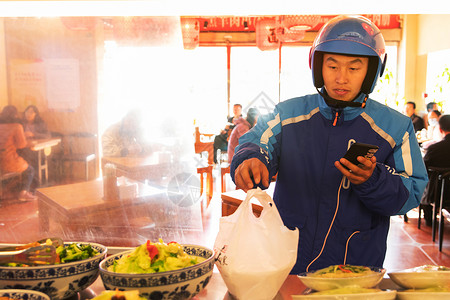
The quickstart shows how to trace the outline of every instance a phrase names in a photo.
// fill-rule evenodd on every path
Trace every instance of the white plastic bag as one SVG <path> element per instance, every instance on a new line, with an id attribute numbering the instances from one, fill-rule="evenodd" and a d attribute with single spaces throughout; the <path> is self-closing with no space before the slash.
<path id="1" fill-rule="evenodd" d="M 263 191 L 259 189 L 248 190 L 246 198 L 232 215 L 220 218 L 219 232 L 214 245 L 216 264 L 230 293 L 239 300 L 272 300 L 276 295 L 296 261 L 299 235 L 298 229 L 290 230 L 284 225 L 277 209 L 271 198 Z M 250 201 L 254 197 L 262 204 L 263 209 L 259 218 L 252 213 L 252 205 Z"/>

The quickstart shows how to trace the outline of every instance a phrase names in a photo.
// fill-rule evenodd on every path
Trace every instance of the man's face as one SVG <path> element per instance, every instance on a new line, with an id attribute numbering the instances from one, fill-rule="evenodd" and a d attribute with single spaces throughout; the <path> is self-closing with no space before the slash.
<path id="1" fill-rule="evenodd" d="M 234 116 L 240 116 L 242 113 L 242 109 L 239 105 L 235 105 L 234 107 L 233 105 L 233 112 Z"/>
<path id="2" fill-rule="evenodd" d="M 405 107 L 405 114 L 410 117 L 415 113 L 415 110 L 412 104 L 406 104 Z"/>
<path id="3" fill-rule="evenodd" d="M 438 124 L 439 116 L 434 112 L 432 111 L 428 113 L 428 122 L 431 126 L 432 123 L 433 125 Z"/>
<path id="4" fill-rule="evenodd" d="M 325 53 L 323 59 L 322 74 L 324 81 L 325 88 L 329 96 L 335 99 L 343 101 L 353 101 L 360 92 L 362 84 L 365 78 L 368 68 L 369 59 L 366 57 L 358 57 L 341 55 L 335 54 Z"/>

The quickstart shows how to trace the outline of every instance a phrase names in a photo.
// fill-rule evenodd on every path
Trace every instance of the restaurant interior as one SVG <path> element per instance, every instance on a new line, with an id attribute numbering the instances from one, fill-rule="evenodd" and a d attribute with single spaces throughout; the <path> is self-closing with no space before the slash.
<path id="1" fill-rule="evenodd" d="M 15 105 L 21 114 L 28 105 L 36 105 L 51 134 L 48 138 L 31 143 L 30 147 L 39 157 L 36 165 L 37 175 L 34 185 L 37 200 L 18 201 L 19 176 L 2 176 L 0 202 L 0 243 L 25 243 L 56 235 L 67 241 L 97 242 L 113 249 L 137 246 L 149 240 L 175 241 L 213 247 L 221 216 L 231 214 L 246 194 L 236 190 L 230 175 L 226 152 L 218 152 L 218 162 L 212 165 L 208 159 L 214 138 L 227 124 L 227 117 L 232 116 L 233 104 L 241 104 L 244 114 L 253 106 L 263 114 L 270 112 L 277 103 L 293 97 L 315 92 L 308 63 L 309 50 L 318 31 L 330 18 L 343 13 L 360 14 L 372 20 L 381 30 L 387 45 L 388 60 L 385 75 L 379 79 L 371 98 L 402 112 L 406 101 L 415 101 L 419 115 L 426 115 L 426 104 L 435 101 L 443 113 L 450 113 L 450 14 L 410 12 L 399 8 L 375 14 L 369 8 L 344 10 L 335 6 L 324 10 L 312 9 L 273 9 L 273 14 L 267 5 L 253 13 L 247 4 L 241 10 L 192 8 L 176 2 L 181 8 L 169 8 L 156 1 L 109 1 L 84 1 L 87 7 L 79 8 L 74 1 L 56 1 L 53 12 L 45 11 L 47 1 L 32 1 L 28 10 L 18 6 L 19 1 L 5 1 L 0 4 L 0 107 Z M 443 216 L 443 237 L 432 235 L 432 229 L 423 222 L 418 229 L 418 208 L 403 216 L 392 216 L 385 267 L 389 269 L 401 269 L 427 264 L 450 266 L 450 220 Z M 118 158 L 103 155 L 102 136 L 110 126 L 117 123 L 132 109 L 140 112 L 144 138 L 150 150 L 145 156 Z M 119 184 L 111 197 L 107 182 L 112 167 Z M 99 2 L 99 8 L 88 5 Z"/>

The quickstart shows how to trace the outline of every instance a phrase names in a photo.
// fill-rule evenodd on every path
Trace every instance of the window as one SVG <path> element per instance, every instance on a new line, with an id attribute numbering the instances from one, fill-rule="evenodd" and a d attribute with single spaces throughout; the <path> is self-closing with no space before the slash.
<path id="1" fill-rule="evenodd" d="M 450 112 L 450 102 L 445 100 L 450 99 L 450 74 L 449 70 L 450 66 L 450 49 L 445 50 L 433 52 L 428 54 L 427 67 L 426 92 L 428 92 L 428 96 L 426 100 L 427 103 L 432 102 L 436 102 L 440 108 L 443 112 Z"/>

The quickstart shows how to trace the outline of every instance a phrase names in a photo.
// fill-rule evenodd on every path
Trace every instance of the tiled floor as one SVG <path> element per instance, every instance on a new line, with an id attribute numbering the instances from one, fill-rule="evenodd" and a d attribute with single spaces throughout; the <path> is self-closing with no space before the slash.
<path id="1" fill-rule="evenodd" d="M 113 220 L 105 220 L 105 227 L 99 226 L 84 231 L 78 235 L 66 230 L 55 230 L 48 232 L 39 232 L 39 216 L 37 202 L 19 202 L 15 200 L 0 200 L 0 243 L 23 243 L 37 240 L 45 236 L 58 235 L 67 240 L 82 239 L 86 241 L 97 242 L 110 246 L 135 246 L 148 238 L 153 239 L 159 236 L 166 240 L 176 240 L 182 243 L 199 243 L 212 247 L 218 230 L 218 223 L 221 213 L 220 192 L 216 191 L 208 209 L 203 207 L 197 202 L 195 208 L 198 213 L 191 221 L 196 226 L 185 226 L 186 224 L 179 224 L 179 226 L 146 226 L 147 219 L 138 219 L 128 226 L 114 226 Z M 427 264 L 433 264 L 450 266 L 450 223 L 446 221 L 443 249 L 439 253 L 437 237 L 435 242 L 432 241 L 430 227 L 425 226 L 424 220 L 420 231 L 417 227 L 417 210 L 408 213 L 409 220 L 406 224 L 401 216 L 391 217 L 391 227 L 388 239 L 388 250 L 384 266 L 389 270 L 397 270 Z M 220 177 L 216 176 L 217 183 L 214 187 L 220 187 Z M 176 218 L 176 216 L 165 216 L 165 218 Z"/>

